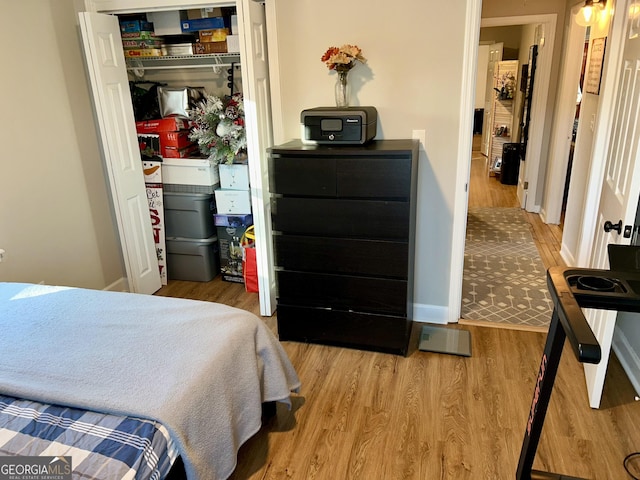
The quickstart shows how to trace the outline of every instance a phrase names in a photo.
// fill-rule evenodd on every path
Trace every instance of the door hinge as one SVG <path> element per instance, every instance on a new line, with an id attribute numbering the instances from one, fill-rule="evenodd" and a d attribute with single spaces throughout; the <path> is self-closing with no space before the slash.
<path id="1" fill-rule="evenodd" d="M 524 190 L 527 190 L 528 188 L 528 181 L 525 181 L 523 187 Z"/>

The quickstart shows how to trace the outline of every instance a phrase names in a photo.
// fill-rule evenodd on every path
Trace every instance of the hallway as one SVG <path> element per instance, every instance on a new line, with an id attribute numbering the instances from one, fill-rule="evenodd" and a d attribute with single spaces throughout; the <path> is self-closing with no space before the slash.
<path id="1" fill-rule="evenodd" d="M 519 205 L 516 195 L 516 186 L 502 184 L 497 176 L 488 176 L 487 172 L 486 159 L 479 151 L 479 135 L 474 135 L 474 149 L 472 153 L 468 206 L 473 207 L 518 207 Z M 559 253 L 561 247 L 562 225 L 548 225 L 542 222 L 538 214 L 525 212 L 526 218 L 530 225 L 531 232 L 546 269 L 555 265 L 566 265 Z"/>

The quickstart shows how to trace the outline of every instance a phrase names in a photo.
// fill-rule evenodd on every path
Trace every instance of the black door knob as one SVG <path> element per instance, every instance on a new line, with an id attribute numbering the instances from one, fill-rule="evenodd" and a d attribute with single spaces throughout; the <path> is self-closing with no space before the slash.
<path id="1" fill-rule="evenodd" d="M 618 234 L 620 234 L 622 230 L 622 220 L 618 220 L 620 221 L 618 223 L 614 224 L 610 221 L 606 221 L 604 224 L 604 230 L 605 232 L 609 232 L 613 230 L 617 231 Z"/>

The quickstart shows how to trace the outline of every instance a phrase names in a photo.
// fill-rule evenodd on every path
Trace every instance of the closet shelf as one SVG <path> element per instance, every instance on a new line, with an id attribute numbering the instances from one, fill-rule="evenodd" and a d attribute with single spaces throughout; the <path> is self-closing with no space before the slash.
<path id="1" fill-rule="evenodd" d="M 127 70 L 131 71 L 142 70 L 157 70 L 195 68 L 211 68 L 228 67 L 234 65 L 240 65 L 240 53 L 224 53 L 220 54 L 205 54 L 178 56 L 169 56 L 138 58 L 126 58 Z"/>

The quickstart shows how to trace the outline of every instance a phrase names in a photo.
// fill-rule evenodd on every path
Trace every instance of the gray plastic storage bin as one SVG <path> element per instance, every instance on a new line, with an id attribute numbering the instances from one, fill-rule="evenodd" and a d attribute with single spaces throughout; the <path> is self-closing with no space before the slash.
<path id="1" fill-rule="evenodd" d="M 217 237 L 214 235 L 210 237 L 202 239 L 180 238 L 166 238 L 167 258 L 167 274 L 169 279 L 206 282 L 211 280 L 219 273 L 219 265 L 218 258 L 219 254 Z"/>
<path id="2" fill-rule="evenodd" d="M 213 215 L 215 212 L 215 202 L 212 194 L 198 193 L 166 192 L 165 190 L 164 195 L 165 229 L 166 237 L 181 237 L 199 239 L 206 239 L 215 234 L 216 232 Z"/>

